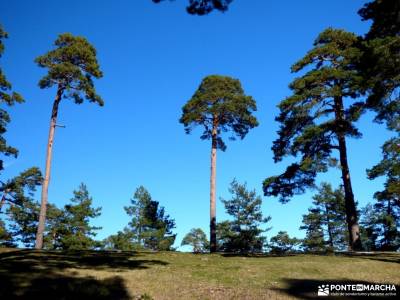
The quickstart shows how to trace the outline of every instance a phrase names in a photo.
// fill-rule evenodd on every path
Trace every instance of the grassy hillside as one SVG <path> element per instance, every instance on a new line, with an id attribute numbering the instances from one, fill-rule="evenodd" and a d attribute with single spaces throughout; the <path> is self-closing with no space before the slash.
<path id="1" fill-rule="evenodd" d="M 0 249 L 0 299 L 111 299 L 115 300 L 128 299 L 291 299 L 298 298 L 307 299 L 316 297 L 317 285 L 334 282 L 357 283 L 363 282 L 374 283 L 389 283 L 400 284 L 400 255 L 395 253 L 362 255 L 308 255 L 247 257 L 218 254 L 212 255 L 206 254 L 202 255 L 174 252 L 151 253 L 147 252 L 127 253 L 79 251 L 73 252 Z"/>

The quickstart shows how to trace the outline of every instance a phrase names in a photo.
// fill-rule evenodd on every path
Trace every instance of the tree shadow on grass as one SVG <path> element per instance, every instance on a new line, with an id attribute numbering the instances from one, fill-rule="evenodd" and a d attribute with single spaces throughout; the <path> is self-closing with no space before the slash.
<path id="1" fill-rule="evenodd" d="M 168 263 L 158 260 L 143 258 L 139 253 L 129 252 L 94 251 L 81 250 L 79 251 L 46 251 L 24 250 L 19 250 L 0 254 L 0 261 L 1 265 L 0 270 L 7 269 L 12 272 L 15 271 L 26 271 L 30 269 L 44 268 L 49 269 L 54 268 L 58 270 L 67 268 L 105 270 L 120 271 L 136 269 L 146 269 L 153 265 L 167 265 Z"/>
<path id="2" fill-rule="evenodd" d="M 353 257 L 379 261 L 393 263 L 400 263 L 400 253 L 392 252 L 379 252 L 361 253 L 353 252 L 355 253 L 347 252 L 343 252 L 345 253 L 336 254 L 342 256 L 349 257 Z"/>
<path id="3" fill-rule="evenodd" d="M 224 257 L 238 257 L 261 258 L 288 257 L 293 256 L 316 255 L 314 256 L 342 257 L 346 257 L 367 259 L 380 261 L 392 263 L 400 263 L 400 253 L 392 252 L 334 252 L 336 253 L 328 252 L 329 253 L 323 252 L 305 252 L 303 253 L 259 253 L 261 254 L 255 253 L 219 253 Z"/>
<path id="4" fill-rule="evenodd" d="M 233 253 L 225 252 L 223 253 L 219 253 L 224 257 L 239 257 L 258 258 L 265 258 L 284 257 L 295 256 L 304 255 L 304 253 Z"/>
<path id="5" fill-rule="evenodd" d="M 66 299 L 72 299 L 76 300 L 80 299 L 113 300 L 126 300 L 130 299 L 129 295 L 125 287 L 123 279 L 117 276 L 102 280 L 98 280 L 92 277 L 81 277 L 67 276 L 55 273 L 38 275 L 33 278 L 23 275 L 5 277 L 1 276 L 0 289 L 0 299 L 40 299 L 45 300 Z"/>
<path id="6" fill-rule="evenodd" d="M 149 268 L 155 265 L 168 265 L 163 261 L 151 259 L 137 253 L 127 252 L 77 251 L 50 251 L 19 250 L 0 253 L 0 299 L 71 299 L 75 300 L 82 299 L 110 299 L 121 300 L 130 299 L 122 278 L 118 276 L 111 277 L 100 280 L 90 276 L 80 276 L 74 269 L 85 269 L 89 271 L 102 271 L 123 272 L 128 270 L 143 269 Z"/>
<path id="7" fill-rule="evenodd" d="M 286 288 L 277 288 L 273 290 L 275 290 L 288 295 L 289 296 L 293 296 L 302 299 L 321 299 L 321 296 L 317 296 L 318 287 L 324 285 L 333 285 L 364 284 L 378 284 L 364 281 L 347 280 L 327 279 L 320 280 L 316 279 L 291 279 L 287 278 L 282 280 Z M 328 299 L 363 299 L 363 296 L 335 296 L 329 295 Z M 368 296 L 368 299 L 386 299 L 397 298 L 395 297 L 388 297 Z M 387 284 L 391 284 L 388 281 Z"/>

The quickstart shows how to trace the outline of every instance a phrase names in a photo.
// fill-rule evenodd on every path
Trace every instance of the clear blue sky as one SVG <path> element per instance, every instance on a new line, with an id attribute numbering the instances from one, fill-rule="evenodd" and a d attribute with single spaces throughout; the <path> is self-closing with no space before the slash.
<path id="1" fill-rule="evenodd" d="M 11 108 L 12 121 L 8 127 L 7 140 L 21 151 L 18 159 L 6 159 L 6 169 L 1 176 L 6 179 L 31 166 L 38 166 L 43 170 L 51 107 L 56 90 L 39 90 L 37 83 L 45 71 L 34 64 L 33 59 L 50 49 L 58 34 L 68 32 L 86 37 L 98 50 L 98 58 L 105 77 L 95 82 L 99 93 L 105 99 L 105 106 L 101 108 L 89 103 L 77 106 L 70 101 L 61 102 L 58 124 L 66 125 L 66 129 L 57 129 L 49 194 L 49 201 L 60 206 L 68 202 L 79 182 L 85 182 L 94 199 L 94 205 L 103 207 L 102 214 L 94 223 L 103 227 L 97 238 L 103 238 L 122 229 L 129 221 L 123 209 L 139 185 L 144 185 L 176 221 L 177 246 L 184 234 L 194 227 L 201 227 L 208 233 L 209 215 L 209 166 L 210 143 L 199 139 L 199 130 L 187 136 L 178 121 L 182 106 L 193 94 L 203 77 L 210 74 L 220 74 L 240 78 L 246 93 L 256 98 L 258 108 L 257 117 L 261 125 L 250 132 L 243 141 L 227 142 L 228 150 L 217 154 L 217 195 L 227 198 L 229 182 L 235 177 L 262 194 L 262 182 L 266 177 L 283 171 L 289 160 L 277 165 L 273 164 L 271 148 L 278 126 L 274 119 L 278 112 L 276 104 L 290 93 L 287 87 L 294 77 L 290 72 L 290 66 L 305 54 L 318 34 L 327 27 L 342 28 L 362 35 L 368 30 L 369 24 L 361 21 L 357 11 L 365 1 L 319 1 L 295 1 L 235 0 L 227 13 L 214 12 L 208 16 L 200 17 L 188 15 L 185 11 L 186 0 L 154 4 L 149 0 L 93 1 L 38 1 L 2 0 L 0 4 L 0 21 L 9 34 L 4 55 L 0 63 L 13 87 L 25 97 L 27 103 Z M 365 115 L 358 125 L 365 136 L 361 139 L 349 141 L 349 159 L 355 195 L 361 207 L 371 200 L 373 193 L 382 187 L 382 180 L 371 182 L 366 177 L 365 169 L 374 165 L 380 158 L 380 147 L 389 135 L 383 125 L 373 124 L 371 115 Z M 310 205 L 312 192 L 294 197 L 289 204 L 281 205 L 277 199 L 263 197 L 263 212 L 272 217 L 270 236 L 281 229 L 301 238 L 305 233 L 298 230 L 302 216 Z M 332 170 L 327 174 L 319 176 L 317 181 L 326 180 L 336 186 L 340 183 L 339 170 Z M 226 219 L 222 205 L 218 200 L 217 220 Z"/>

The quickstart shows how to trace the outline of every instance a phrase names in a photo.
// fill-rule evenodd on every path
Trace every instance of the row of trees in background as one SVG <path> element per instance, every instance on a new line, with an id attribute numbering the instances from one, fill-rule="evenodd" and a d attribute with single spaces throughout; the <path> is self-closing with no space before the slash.
<path id="1" fill-rule="evenodd" d="M 290 237 L 286 231 L 280 231 L 268 240 L 264 234 L 272 228 L 262 228 L 262 225 L 270 221 L 271 217 L 264 218 L 261 213 L 261 197 L 256 195 L 254 191 L 248 191 L 245 184 L 240 184 L 234 180 L 231 184 L 230 191 L 233 199 L 227 200 L 221 199 L 225 206 L 225 210 L 232 220 L 217 222 L 217 237 L 218 251 L 238 253 L 259 253 L 267 251 L 277 254 L 292 252 L 324 252 L 345 251 L 348 247 L 348 234 L 345 211 L 345 196 L 343 186 L 333 190 L 331 185 L 324 182 L 317 188 L 317 192 L 313 197 L 312 206 L 308 209 L 308 213 L 303 216 L 302 224 L 299 229 L 304 230 L 306 234 L 304 238 Z M 378 202 L 374 205 L 369 204 L 361 210 L 361 226 L 363 251 L 395 251 L 400 248 L 400 216 L 398 208 L 391 208 L 398 211 L 389 211 Z M 209 250 L 209 243 L 204 232 L 199 228 L 194 228 L 184 237 L 181 246 L 190 245 L 194 252 L 205 252 Z"/>
<path id="2" fill-rule="evenodd" d="M 175 220 L 165 213 L 165 208 L 159 205 L 159 201 L 153 200 L 149 192 L 142 186 L 136 189 L 136 190 L 129 206 L 124 207 L 125 212 L 127 213 L 131 220 L 123 230 L 114 235 L 109 236 L 105 241 L 105 249 L 114 250 L 141 250 L 145 249 L 156 250 L 173 250 L 172 245 L 174 244 L 176 236 L 172 231 L 175 227 Z"/>
<path id="3" fill-rule="evenodd" d="M 329 183 L 322 183 L 314 196 L 312 205 L 304 216 L 300 229 L 305 230 L 306 236 L 302 239 L 291 237 L 284 231 L 279 232 L 268 240 L 265 235 L 271 228 L 266 226 L 271 219 L 262 215 L 261 209 L 262 199 L 254 190 L 248 190 L 246 185 L 233 180 L 229 189 L 232 198 L 221 200 L 230 219 L 216 223 L 217 251 L 233 253 L 261 253 L 267 251 L 279 254 L 297 251 L 318 252 L 345 250 L 347 246 L 347 231 L 344 210 L 345 201 L 343 188 L 333 189 Z M 129 251 L 138 250 L 174 250 L 173 246 L 176 236 L 172 231 L 175 227 L 175 222 L 143 186 L 137 188 L 129 205 L 123 208 L 131 220 L 125 228 L 101 241 L 95 241 L 96 231 L 102 228 L 89 225 L 90 221 L 99 216 L 102 209 L 92 207 L 93 201 L 85 185 L 81 184 L 71 201 L 61 209 L 49 204 L 46 230 L 44 234 L 44 248 L 69 250 L 86 249 L 100 249 Z M 377 203 L 375 206 L 369 205 L 362 210 L 361 229 L 365 250 L 396 250 L 400 245 L 400 235 L 398 230 L 400 219 L 398 213 L 389 213 Z M 9 226 L 7 230 L 4 221 L 0 225 L 1 245 L 11 247 L 20 244 L 30 248 L 34 245 L 39 209 L 39 204 L 29 197 L 22 196 L 22 205 L 9 206 L 6 212 Z M 209 252 L 210 244 L 205 233 L 199 228 L 193 228 L 183 239 L 181 245 L 192 246 L 194 252 Z M 26 189 L 34 191 L 34 184 Z"/>
<path id="4" fill-rule="evenodd" d="M 97 232 L 103 227 L 92 226 L 91 222 L 101 215 L 101 207 L 93 207 L 93 200 L 85 184 L 82 183 L 73 193 L 73 198 L 63 208 L 59 208 L 52 204 L 47 204 L 47 215 L 45 227 L 46 229 L 43 234 L 43 248 L 48 249 L 78 250 L 101 249 L 128 250 L 172 250 L 176 235 L 171 232 L 176 223 L 165 213 L 165 209 L 159 205 L 159 202 L 152 199 L 148 191 L 143 187 L 139 187 L 135 193 L 130 205 L 124 208 L 130 218 L 130 222 L 123 230 L 101 241 L 95 239 Z M 15 247 L 19 245 L 30 248 L 34 247 L 35 243 L 40 210 L 40 204 L 29 197 L 24 197 L 19 200 L 23 202 L 13 205 L 9 205 L 3 214 L 7 215 L 7 226 L 4 221 L 0 221 L 0 246 L 7 247 Z"/>
<path id="5" fill-rule="evenodd" d="M 232 198 L 221 200 L 230 219 L 216 223 L 217 251 L 233 253 L 262 253 L 267 251 L 278 254 L 303 251 L 310 252 L 326 252 L 347 250 L 347 232 L 344 210 L 345 200 L 343 188 L 333 189 L 329 183 L 322 183 L 314 196 L 312 205 L 304 216 L 300 228 L 306 232 L 305 238 L 290 237 L 287 232 L 281 231 L 267 240 L 266 233 L 272 228 L 267 226 L 272 217 L 263 217 L 261 210 L 262 198 L 253 190 L 248 190 L 246 185 L 233 180 L 229 189 Z M 129 206 L 123 207 L 130 220 L 124 229 L 102 240 L 95 240 L 96 232 L 102 228 L 90 225 L 90 223 L 101 214 L 101 208 L 93 207 L 93 201 L 85 184 L 81 184 L 68 204 L 61 208 L 48 204 L 43 248 L 48 249 L 79 250 L 100 249 L 129 251 L 146 250 L 174 250 L 173 246 L 176 236 L 172 231 L 175 227 L 175 222 L 143 186 L 137 187 Z M 34 247 L 40 205 L 29 196 L 24 196 L 35 191 L 35 181 L 31 181 L 31 186 L 19 186 L 19 196 L 13 195 L 19 202 L 8 206 L 4 213 L 7 217 L 7 227 L 4 221 L 0 221 L 0 247 L 14 247 L 21 245 L 28 247 Z M 389 211 L 378 202 L 374 205 L 368 204 L 361 212 L 361 223 L 362 241 L 365 250 L 397 250 L 400 245 L 400 235 L 399 231 L 400 219 L 398 211 Z M 193 228 L 183 239 L 181 245 L 193 247 L 193 252 L 202 253 L 210 250 L 210 244 L 205 233 L 199 228 Z M 15 182 L 10 184 L 18 185 L 18 182 L 26 182 L 21 178 Z"/>
<path id="6" fill-rule="evenodd" d="M 81 184 L 77 190 L 73 192 L 74 195 L 69 204 L 66 204 L 63 208 L 59 208 L 52 204 L 47 205 L 46 231 L 44 233 L 44 248 L 49 249 L 64 249 L 68 250 L 85 249 L 91 249 L 97 247 L 99 243 L 94 240 L 97 231 L 102 228 L 89 225 L 91 220 L 97 217 L 101 214 L 101 208 L 92 207 L 92 200 L 85 184 Z M 1 230 L 3 237 L 1 245 L 11 247 L 21 245 L 31 248 L 35 245 L 40 209 L 40 204 L 30 197 L 24 197 L 23 202 L 19 205 L 9 205 L 4 213 L 7 217 L 8 225 L 7 227 L 4 222 L 1 225 Z"/>

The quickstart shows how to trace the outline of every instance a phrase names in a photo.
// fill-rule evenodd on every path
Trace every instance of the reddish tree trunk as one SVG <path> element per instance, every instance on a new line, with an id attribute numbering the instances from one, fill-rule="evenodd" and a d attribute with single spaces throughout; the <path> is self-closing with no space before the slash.
<path id="1" fill-rule="evenodd" d="M 348 227 L 349 235 L 349 250 L 361 250 L 361 243 L 359 226 L 358 221 L 356 206 L 354 198 L 350 176 L 349 168 L 347 158 L 347 149 L 345 137 L 344 110 L 342 97 L 334 97 L 335 112 L 336 126 L 337 126 L 336 135 L 337 135 L 341 169 L 343 183 L 345 195 L 345 201 L 346 219 Z"/>
<path id="2" fill-rule="evenodd" d="M 51 163 L 54 140 L 55 129 L 57 120 L 58 110 L 59 105 L 63 91 L 63 90 L 59 85 L 57 92 L 53 105 L 50 123 L 49 134 L 48 139 L 47 150 L 45 171 L 45 175 L 43 180 L 41 198 L 41 205 L 39 217 L 39 222 L 36 236 L 36 240 L 35 249 L 42 249 L 43 245 L 43 236 L 45 228 L 46 217 L 48 198 L 48 188 L 50 179 Z"/>
<path id="3" fill-rule="evenodd" d="M 216 202 L 215 197 L 216 199 L 216 164 L 217 142 L 217 128 L 218 124 L 216 118 L 214 118 L 213 123 L 212 136 L 211 159 L 211 165 L 210 188 L 210 252 L 217 252 L 216 229 Z"/>

